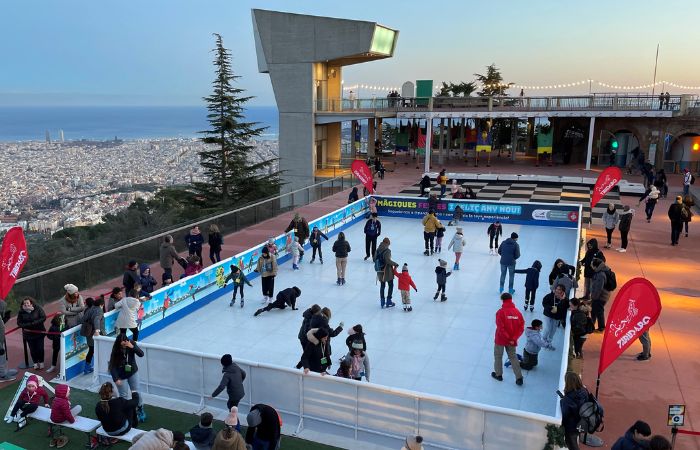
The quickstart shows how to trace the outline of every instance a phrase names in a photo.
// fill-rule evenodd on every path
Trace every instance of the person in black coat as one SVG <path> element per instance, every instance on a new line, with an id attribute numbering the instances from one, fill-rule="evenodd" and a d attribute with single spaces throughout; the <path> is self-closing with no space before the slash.
<path id="1" fill-rule="evenodd" d="M 316 254 L 318 252 L 320 263 L 323 264 L 322 248 L 321 247 L 322 239 L 328 240 L 328 237 L 315 225 L 309 237 L 309 242 L 312 248 L 312 258 L 310 262 L 311 263 L 315 262 Z"/>
<path id="2" fill-rule="evenodd" d="M 567 372 L 565 376 L 565 381 L 564 396 L 560 399 L 560 404 L 562 416 L 562 425 L 564 429 L 565 436 L 566 448 L 570 450 L 579 450 L 578 440 L 579 436 L 578 425 L 581 419 L 579 412 L 580 407 L 588 400 L 588 392 L 584 386 L 579 375 L 574 372 Z"/>
<path id="3" fill-rule="evenodd" d="M 188 251 L 189 255 L 197 255 L 202 262 L 202 247 L 204 239 L 198 226 L 194 226 L 190 231 L 185 237 L 184 239 L 188 247 Z"/>
<path id="4" fill-rule="evenodd" d="M 215 397 L 225 389 L 226 389 L 228 397 L 227 408 L 229 411 L 233 406 L 237 406 L 245 394 L 243 382 L 246 377 L 246 372 L 234 363 L 230 354 L 226 354 L 221 357 L 220 362 L 222 366 L 222 378 L 219 384 L 210 397 Z"/>
<path id="5" fill-rule="evenodd" d="M 348 197 L 348 204 L 350 204 L 358 200 L 359 198 L 358 188 L 357 187 L 353 187 Z"/>
<path id="6" fill-rule="evenodd" d="M 673 246 L 678 245 L 678 241 L 683 229 L 683 208 L 684 210 L 683 198 L 680 196 L 676 196 L 676 201 L 672 204 L 670 206 L 667 214 L 670 220 L 671 224 L 671 245 Z"/>
<path id="7" fill-rule="evenodd" d="M 135 284 L 140 284 L 140 276 L 138 271 L 139 267 L 137 261 L 131 260 L 128 264 L 126 270 L 123 275 L 123 285 L 127 293 L 134 289 Z"/>
<path id="8" fill-rule="evenodd" d="M 369 259 L 370 257 L 375 258 L 377 243 L 377 239 L 381 234 L 381 223 L 377 217 L 377 213 L 372 213 L 370 219 L 366 221 L 364 228 L 365 238 L 365 251 L 366 255 L 364 259 L 365 260 Z M 370 248 L 371 250 L 371 256 L 370 253 Z"/>
<path id="9" fill-rule="evenodd" d="M 247 423 L 248 427 L 246 431 L 245 442 L 254 449 L 263 449 L 276 450 L 279 446 L 281 437 L 280 422 L 279 416 L 275 409 L 270 406 L 263 404 L 254 404 L 247 416 Z"/>
<path id="10" fill-rule="evenodd" d="M 137 426 L 136 411 L 139 401 L 139 395 L 135 392 L 130 400 L 124 398 L 119 396 L 115 397 L 112 383 L 106 382 L 100 387 L 99 392 L 100 400 L 95 408 L 95 413 L 103 428 L 106 433 L 111 436 L 121 436 L 129 432 L 131 428 Z"/>
<path id="11" fill-rule="evenodd" d="M 556 286 L 553 291 L 544 296 L 542 301 L 543 313 L 545 317 L 546 327 L 543 337 L 550 342 L 551 342 L 561 321 L 565 320 L 567 311 L 569 306 L 568 298 L 565 287 L 561 284 Z"/>
<path id="12" fill-rule="evenodd" d="M 25 297 L 22 302 L 21 307 L 17 316 L 17 326 L 22 329 L 23 339 L 26 341 L 29 348 L 31 358 L 34 363 L 35 370 L 44 368 L 44 338 L 46 329 L 44 323 L 46 319 L 45 313 L 41 306 L 37 304 L 33 298 L 29 297 Z M 4 358 L 7 356 L 0 356 Z"/>
<path id="13" fill-rule="evenodd" d="M 301 358 L 302 366 L 304 369 L 304 374 L 308 374 L 310 371 L 322 374 L 326 374 L 328 369 L 331 365 L 331 356 L 328 339 L 328 331 L 324 328 L 311 328 L 307 334 L 308 341 Z"/>
<path id="14" fill-rule="evenodd" d="M 595 272 L 591 265 L 594 258 L 597 258 L 605 261 L 604 253 L 599 248 L 597 239 L 593 238 L 588 241 L 586 245 L 587 249 L 583 259 L 579 262 L 584 269 L 584 298 L 590 298 L 590 291 L 593 276 Z"/>
<path id="15" fill-rule="evenodd" d="M 209 227 L 208 241 L 209 247 L 209 256 L 212 264 L 221 261 L 221 253 L 223 242 L 223 238 L 221 232 L 216 224 L 211 224 Z"/>
<path id="16" fill-rule="evenodd" d="M 426 174 L 421 180 L 419 184 L 421 190 L 420 195 L 421 196 L 425 195 L 427 197 L 429 194 L 431 186 L 431 182 L 430 177 Z"/>
<path id="17" fill-rule="evenodd" d="M 332 354 L 331 338 L 338 336 L 342 332 L 344 324 L 343 322 L 340 322 L 338 327 L 332 330 L 328 322 L 332 316 L 331 310 L 327 307 L 323 307 L 320 313 L 313 316 L 310 321 L 309 326 L 310 329 L 319 328 L 323 328 L 327 331 L 328 335 L 328 355 Z M 308 332 L 307 337 L 308 339 Z"/>
<path id="18" fill-rule="evenodd" d="M 539 260 L 535 260 L 530 268 L 524 269 L 519 269 L 515 270 L 515 273 L 526 274 L 525 287 L 525 303 L 524 310 L 527 310 L 528 305 L 531 313 L 534 309 L 536 292 L 539 286 L 539 278 L 542 265 Z"/>
<path id="19" fill-rule="evenodd" d="M 362 342 L 362 351 L 366 353 L 367 347 L 365 337 L 365 333 L 363 332 L 363 328 L 361 324 L 357 324 L 348 330 L 348 336 L 346 339 L 346 345 L 350 353 L 352 353 L 353 349 L 352 343 L 357 342 Z"/>
<path id="20" fill-rule="evenodd" d="M 293 310 L 297 310 L 296 303 L 298 298 L 301 294 L 301 290 L 295 286 L 294 287 L 285 289 L 279 292 L 276 297 L 276 300 L 262 308 L 258 309 L 254 314 L 254 316 L 258 316 L 263 312 L 272 310 L 273 309 L 284 309 L 289 305 Z"/>

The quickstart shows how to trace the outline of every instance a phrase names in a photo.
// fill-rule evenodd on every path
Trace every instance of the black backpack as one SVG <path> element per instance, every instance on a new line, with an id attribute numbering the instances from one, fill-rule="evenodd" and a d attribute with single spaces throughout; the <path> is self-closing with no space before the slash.
<path id="1" fill-rule="evenodd" d="M 592 434 L 604 430 L 604 410 L 593 394 L 589 392 L 586 400 L 579 408 L 580 421 L 578 426 L 581 431 L 588 434 Z"/>
<path id="2" fill-rule="evenodd" d="M 695 182 L 695 176 L 691 174 L 690 184 L 693 185 Z"/>
<path id="3" fill-rule="evenodd" d="M 616 275 L 615 274 L 611 269 L 609 269 L 604 273 L 605 277 L 604 289 L 609 292 L 610 292 L 614 291 L 617 287 Z"/>

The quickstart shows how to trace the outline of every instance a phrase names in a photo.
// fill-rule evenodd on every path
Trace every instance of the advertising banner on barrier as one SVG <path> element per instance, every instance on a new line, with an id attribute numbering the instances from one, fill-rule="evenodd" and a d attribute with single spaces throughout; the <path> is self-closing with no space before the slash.
<path id="1" fill-rule="evenodd" d="M 198 274 L 177 281 L 154 292 L 149 300 L 144 301 L 138 315 L 137 325 L 140 331 L 140 337 L 145 337 L 160 330 L 231 290 L 232 284 L 224 288 L 225 279 L 231 272 L 230 265 L 237 265 L 250 281 L 258 276 L 254 272 L 265 242 L 227 259 L 206 268 Z M 64 350 L 61 377 L 68 380 L 82 373 L 84 361 L 88 349 L 85 337 L 80 335 L 80 325 L 62 333 Z M 358 220 L 363 219 L 368 206 L 369 197 L 357 201 L 309 223 L 310 228 L 316 226 L 327 235 L 336 232 Z M 293 241 L 293 232 L 274 237 L 274 243 L 277 249 L 278 262 L 282 263 L 290 257 L 287 247 Z M 111 312 L 105 315 L 105 328 L 108 335 L 115 335 L 117 331 L 115 324 L 119 312 Z"/>
<path id="2" fill-rule="evenodd" d="M 497 220 L 505 223 L 562 227 L 569 228 L 577 228 L 580 214 L 580 205 L 533 203 L 516 203 L 446 199 L 439 202 L 437 206 L 437 217 L 442 220 L 452 220 L 456 214 L 461 212 L 462 216 L 461 220 L 469 222 L 489 222 Z M 417 218 L 423 217 L 429 211 L 429 205 L 426 199 L 414 197 L 375 196 L 377 200 L 377 211 L 380 216 L 406 217 Z"/>

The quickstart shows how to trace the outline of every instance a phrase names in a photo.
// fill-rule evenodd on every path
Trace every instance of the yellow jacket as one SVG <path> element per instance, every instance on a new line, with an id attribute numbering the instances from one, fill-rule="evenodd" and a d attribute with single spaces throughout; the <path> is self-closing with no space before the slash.
<path id="1" fill-rule="evenodd" d="M 432 233 L 436 232 L 437 226 L 438 228 L 439 221 L 434 214 L 428 214 L 423 218 L 422 223 L 424 226 L 424 231 L 428 233 Z"/>

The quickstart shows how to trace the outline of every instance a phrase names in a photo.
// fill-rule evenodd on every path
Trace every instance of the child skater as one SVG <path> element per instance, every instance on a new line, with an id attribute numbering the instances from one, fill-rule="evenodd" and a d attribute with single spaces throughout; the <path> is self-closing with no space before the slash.
<path id="1" fill-rule="evenodd" d="M 488 233 L 490 239 L 489 243 L 490 255 L 498 255 L 498 244 L 499 236 L 502 236 L 503 230 L 502 232 L 502 227 L 499 221 L 496 221 L 490 225 L 487 230 L 487 235 Z M 495 248 L 493 246 L 495 240 Z"/>
<path id="2" fill-rule="evenodd" d="M 439 265 L 435 269 L 437 285 L 437 291 L 434 296 L 435 301 L 441 293 L 440 301 L 443 302 L 447 300 L 445 288 L 446 286 L 446 280 L 453 272 L 446 272 L 447 262 L 439 258 Z"/>
<path id="3" fill-rule="evenodd" d="M 405 263 L 402 268 L 402 272 L 400 274 L 394 266 L 392 269 L 394 274 L 398 280 L 398 288 L 400 292 L 403 305 L 403 309 L 406 313 L 412 311 L 410 296 L 410 289 L 412 286 L 417 293 L 417 288 L 408 271 L 408 265 Z"/>
<path id="4" fill-rule="evenodd" d="M 266 246 L 268 249 L 270 254 L 276 256 L 278 256 L 278 249 L 276 245 L 273 237 L 270 237 L 267 242 Z"/>
<path id="5" fill-rule="evenodd" d="M 463 219 L 463 209 L 458 205 L 454 208 L 453 217 L 448 223 L 448 226 L 457 225 L 459 225 L 459 221 Z"/>
<path id="6" fill-rule="evenodd" d="M 247 284 L 252 287 L 252 284 L 248 280 L 243 272 L 239 268 L 238 266 L 232 264 L 230 267 L 231 268 L 231 272 L 227 277 L 224 282 L 224 288 L 229 280 L 233 281 L 234 286 L 232 299 L 229 306 L 233 306 L 235 304 L 237 291 L 240 291 L 241 301 L 241 308 L 245 307 L 244 306 L 244 284 Z"/>
<path id="7" fill-rule="evenodd" d="M 535 260 L 530 268 L 515 270 L 515 273 L 526 274 L 525 287 L 525 301 L 524 310 L 526 311 L 529 305 L 530 312 L 533 312 L 535 301 L 536 291 L 539 286 L 539 277 L 542 266 L 541 262 L 539 260 Z"/>
<path id="8" fill-rule="evenodd" d="M 438 253 L 442 252 L 441 251 L 441 246 L 445 231 L 445 227 L 442 223 L 438 221 L 436 228 L 436 234 L 435 251 Z"/>
<path id="9" fill-rule="evenodd" d="M 293 258 L 293 270 L 299 270 L 298 264 L 300 261 L 300 257 L 303 252 L 303 248 L 299 242 L 299 238 L 295 236 L 293 242 L 289 246 L 288 251 L 292 254 Z"/>
<path id="10" fill-rule="evenodd" d="M 463 231 L 462 227 L 457 227 L 456 232 L 448 246 L 448 250 L 452 249 L 455 254 L 455 262 L 452 270 L 459 270 L 459 265 L 463 250 L 466 243 L 463 236 Z"/>
<path id="11" fill-rule="evenodd" d="M 525 332 L 527 339 L 523 354 L 523 360 L 519 363 L 522 370 L 530 370 L 538 364 L 538 355 L 541 348 L 553 351 L 555 349 L 548 340 L 544 339 L 540 334 L 542 329 L 543 324 L 541 320 L 536 319 L 531 322 L 531 327 L 526 328 Z"/>
<path id="12" fill-rule="evenodd" d="M 316 226 L 314 226 L 309 238 L 309 241 L 312 248 L 312 258 L 310 262 L 312 264 L 315 260 L 317 251 L 320 261 L 320 263 L 323 264 L 323 260 L 322 251 L 321 247 L 322 239 L 328 240 L 328 237 Z"/>

